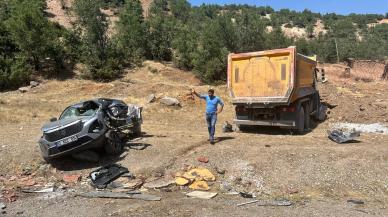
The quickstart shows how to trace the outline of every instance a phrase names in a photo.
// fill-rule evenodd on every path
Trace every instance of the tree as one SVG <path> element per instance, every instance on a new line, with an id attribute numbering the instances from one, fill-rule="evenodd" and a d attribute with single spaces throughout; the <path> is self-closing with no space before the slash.
<path id="1" fill-rule="evenodd" d="M 171 60 L 172 56 L 171 45 L 172 45 L 174 30 L 174 20 L 168 13 L 168 4 L 167 0 L 155 0 L 152 4 L 150 11 L 149 17 L 147 21 L 149 31 L 148 34 L 148 55 L 151 59 L 160 60 L 167 60 L 165 61 Z"/>
<path id="2" fill-rule="evenodd" d="M 82 33 L 82 56 L 81 61 L 87 65 L 87 69 L 84 73 L 84 77 L 99 80 L 110 80 L 118 76 L 121 71 L 121 59 L 120 55 L 117 55 L 116 51 L 109 39 L 107 35 L 108 24 L 105 16 L 100 9 L 103 4 L 101 0 L 75 0 L 74 5 L 74 10 L 78 18 L 77 23 L 78 27 Z"/>
<path id="3" fill-rule="evenodd" d="M 41 63 L 51 59 L 55 60 L 56 69 L 62 66 L 64 55 L 60 44 L 61 30 L 47 20 L 44 16 L 43 11 L 45 7 L 45 2 L 40 0 L 24 0 L 16 1 L 17 0 L 11 2 L 11 15 L 6 23 L 9 32 L 12 38 L 12 40 L 20 51 L 27 59 L 31 58 L 34 66 L 35 70 L 39 71 L 41 68 Z"/>
<path id="4" fill-rule="evenodd" d="M 139 0 L 127 0 L 119 15 L 119 20 L 117 23 L 117 34 L 116 36 L 118 48 L 127 61 L 134 63 L 138 65 L 141 64 L 146 52 L 147 48 L 147 28 L 144 20 L 142 7 Z"/>

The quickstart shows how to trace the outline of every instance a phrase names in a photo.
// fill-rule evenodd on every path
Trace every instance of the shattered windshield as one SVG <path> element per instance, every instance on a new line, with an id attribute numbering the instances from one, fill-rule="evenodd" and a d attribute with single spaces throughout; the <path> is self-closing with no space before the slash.
<path id="1" fill-rule="evenodd" d="M 96 112 L 98 108 L 93 108 L 85 109 L 81 108 L 69 107 L 63 112 L 60 118 L 61 119 L 63 119 L 75 117 L 80 117 L 93 116 Z"/>

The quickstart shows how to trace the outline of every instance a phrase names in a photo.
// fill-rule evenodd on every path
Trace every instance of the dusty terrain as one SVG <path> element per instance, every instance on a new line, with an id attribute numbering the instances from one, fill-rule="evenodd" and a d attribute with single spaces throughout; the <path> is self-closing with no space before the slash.
<path id="1" fill-rule="evenodd" d="M 388 124 L 387 96 L 388 86 L 386 82 L 377 81 L 366 83 L 349 79 L 330 81 L 330 76 L 335 77 L 335 71 L 328 71 L 329 81 L 320 85 L 322 99 L 331 107 L 326 121 L 317 125 L 311 132 L 301 136 L 291 135 L 290 131 L 269 128 L 253 130 L 247 133 L 221 133 L 221 125 L 233 118 L 233 108 L 224 85 L 215 87 L 216 91 L 226 102 L 225 110 L 219 117 L 217 128 L 218 142 L 214 145 L 208 144 L 204 116 L 204 103 L 187 95 L 193 86 L 199 92 L 206 92 L 209 86 L 204 85 L 189 72 L 181 71 L 159 63 L 146 62 L 144 67 L 129 71 L 122 79 L 109 83 L 99 83 L 76 79 L 62 80 L 44 80 L 42 84 L 26 93 L 15 91 L 0 93 L 0 202 L 6 202 L 5 216 L 193 216 L 388 216 L 388 136 L 380 133 L 362 133 L 359 142 L 340 145 L 328 140 L 326 132 L 334 124 L 340 122 Z M 122 99 L 126 102 L 144 106 L 143 138 L 129 145 L 120 157 L 101 156 L 99 163 L 87 163 L 68 158 L 60 159 L 52 165 L 47 164 L 41 159 L 37 141 L 41 135 L 40 126 L 52 117 L 56 117 L 69 104 L 95 97 L 112 97 Z M 183 194 L 190 189 L 175 187 L 160 191 L 151 190 L 147 192 L 162 196 L 160 203 L 126 199 L 88 199 L 73 196 L 78 192 L 92 189 L 87 182 L 88 173 L 94 168 L 113 162 L 119 163 L 147 182 L 158 178 L 172 179 L 175 173 L 189 166 L 200 166 L 210 169 L 216 176 L 216 180 L 210 187 L 212 192 L 220 193 L 213 199 L 205 200 L 188 198 Z M 294 205 L 287 207 L 260 207 L 254 204 L 236 208 L 236 204 L 251 200 L 235 195 L 223 194 L 226 185 L 237 191 L 252 192 L 261 200 L 289 199 Z M 22 193 L 20 189 L 43 186 L 51 182 L 64 189 L 60 194 L 51 193 L 46 195 Z M 183 107 L 167 107 L 158 102 L 147 104 L 147 95 L 154 93 L 157 97 L 170 96 L 179 98 Z M 62 181 L 64 174 L 82 174 L 82 181 L 71 184 Z M 347 203 L 348 199 L 362 200 L 366 204 L 358 205 Z M 196 160 L 201 155 L 209 158 L 209 163 L 201 163 Z M 13 192 L 16 202 L 6 201 Z M 216 170 L 226 170 L 225 174 L 219 174 Z"/>

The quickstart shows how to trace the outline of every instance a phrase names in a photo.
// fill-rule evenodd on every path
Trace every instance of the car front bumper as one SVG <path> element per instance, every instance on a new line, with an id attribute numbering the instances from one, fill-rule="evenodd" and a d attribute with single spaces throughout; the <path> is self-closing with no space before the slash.
<path id="1" fill-rule="evenodd" d="M 97 148 L 102 146 L 105 141 L 105 137 L 106 136 L 102 135 L 96 138 L 93 138 L 87 135 L 83 135 L 85 136 L 80 137 L 75 141 L 67 144 L 61 145 L 57 145 L 57 141 L 51 142 L 48 141 L 42 138 L 39 140 L 39 144 L 42 154 L 45 159 L 51 159 L 70 154 L 74 152 L 77 152 L 93 148 Z"/>

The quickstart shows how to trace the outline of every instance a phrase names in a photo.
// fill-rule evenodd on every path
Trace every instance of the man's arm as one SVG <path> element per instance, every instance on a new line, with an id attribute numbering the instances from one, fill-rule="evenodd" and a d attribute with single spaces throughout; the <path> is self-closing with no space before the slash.
<path id="1" fill-rule="evenodd" d="M 224 102 L 219 98 L 218 103 L 220 104 L 220 108 L 217 112 L 217 114 L 221 113 L 223 110 L 224 106 Z"/>
<path id="2" fill-rule="evenodd" d="M 200 98 L 205 98 L 199 94 L 193 89 L 191 89 L 191 93 Z"/>

